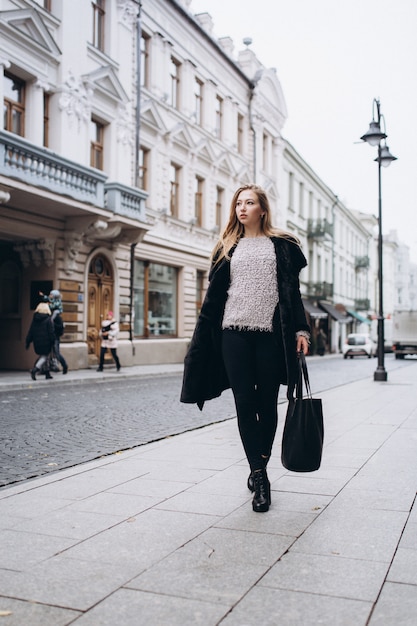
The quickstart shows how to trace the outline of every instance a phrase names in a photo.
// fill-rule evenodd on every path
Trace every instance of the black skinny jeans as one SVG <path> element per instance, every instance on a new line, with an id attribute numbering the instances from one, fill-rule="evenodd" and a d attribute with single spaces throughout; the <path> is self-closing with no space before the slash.
<path id="1" fill-rule="evenodd" d="M 104 363 L 104 359 L 107 349 L 106 347 L 101 346 L 100 353 L 99 369 L 103 369 Z M 120 367 L 120 363 L 116 350 L 116 348 L 110 348 L 110 351 L 112 355 L 114 361 L 115 361 L 116 367 L 119 371 Z"/>
<path id="2" fill-rule="evenodd" d="M 56 357 L 60 363 L 64 370 L 67 369 L 67 363 L 65 359 L 60 352 L 60 340 L 56 337 L 54 344 L 54 352 Z"/>
<path id="3" fill-rule="evenodd" d="M 279 385 L 282 378 L 281 374 L 285 368 L 285 361 L 282 349 L 277 344 L 275 338 L 271 332 L 258 331 L 244 331 L 224 329 L 222 335 L 222 349 L 224 362 L 235 400 L 239 431 L 245 452 L 252 471 L 263 468 L 265 464 L 265 458 L 270 456 L 276 432 L 278 419 L 277 408 Z"/>

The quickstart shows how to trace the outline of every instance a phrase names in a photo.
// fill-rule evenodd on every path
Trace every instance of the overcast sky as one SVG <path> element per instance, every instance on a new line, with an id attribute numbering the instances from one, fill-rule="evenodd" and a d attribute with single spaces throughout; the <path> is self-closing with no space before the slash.
<path id="1" fill-rule="evenodd" d="M 242 38 L 251 37 L 253 41 L 251 47 L 264 66 L 275 67 L 286 99 L 288 117 L 282 133 L 332 191 L 350 208 L 378 215 L 378 183 L 377 148 L 372 148 L 358 139 L 368 130 L 372 115 L 373 98 L 379 98 L 386 124 L 387 142 L 391 153 L 399 159 L 382 170 L 382 225 L 384 234 L 395 228 L 401 240 L 409 246 L 412 259 L 417 261 L 417 0 L 256 0 L 191 0 L 191 13 L 209 12 L 213 19 L 215 37 L 230 36 L 234 40 L 235 52 L 243 48 Z"/>

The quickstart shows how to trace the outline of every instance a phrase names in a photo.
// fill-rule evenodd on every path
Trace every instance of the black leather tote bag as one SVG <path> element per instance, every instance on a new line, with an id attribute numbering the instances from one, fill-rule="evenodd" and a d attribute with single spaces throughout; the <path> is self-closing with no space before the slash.
<path id="1" fill-rule="evenodd" d="M 299 374 L 296 388 L 296 397 L 289 401 L 284 428 L 282 441 L 281 460 L 284 467 L 289 470 L 296 472 L 311 472 L 319 469 L 321 463 L 324 433 L 322 400 L 312 398 L 306 362 L 304 352 L 298 354 Z M 306 396 L 303 398 L 303 378 L 306 389 Z"/>

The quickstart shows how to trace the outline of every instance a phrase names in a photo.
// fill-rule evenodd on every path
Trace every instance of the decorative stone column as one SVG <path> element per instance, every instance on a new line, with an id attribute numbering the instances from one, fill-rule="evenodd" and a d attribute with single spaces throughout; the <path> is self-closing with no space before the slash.
<path id="1" fill-rule="evenodd" d="M 44 92 L 48 90 L 48 86 L 44 81 L 38 80 L 30 85 L 30 105 L 26 110 L 26 119 L 27 121 L 25 134 L 27 139 L 36 145 L 43 146 L 44 140 L 43 134 L 44 122 Z"/>
<path id="2" fill-rule="evenodd" d="M 4 100 L 4 82 L 3 78 L 4 74 L 4 71 L 10 67 L 10 62 L 4 58 L 0 56 L 0 101 L 3 106 Z M 4 129 L 4 116 L 3 113 L 0 117 L 0 129 Z"/>

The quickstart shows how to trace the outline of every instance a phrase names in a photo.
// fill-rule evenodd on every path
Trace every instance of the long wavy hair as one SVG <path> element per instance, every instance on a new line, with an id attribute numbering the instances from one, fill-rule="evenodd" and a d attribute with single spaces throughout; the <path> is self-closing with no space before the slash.
<path id="1" fill-rule="evenodd" d="M 230 251 L 244 235 L 244 225 L 239 222 L 236 212 L 236 206 L 238 198 L 241 192 L 247 190 L 251 190 L 256 194 L 264 216 L 260 221 L 262 234 L 269 237 L 273 236 L 287 239 L 299 245 L 301 244 L 297 237 L 286 231 L 273 227 L 271 219 L 271 211 L 269 201 L 265 190 L 256 184 L 251 183 L 243 185 L 236 190 L 231 200 L 229 218 L 225 227 L 221 233 L 218 241 L 212 252 L 211 260 L 216 263 L 222 260 L 223 258 L 230 259 Z"/>

